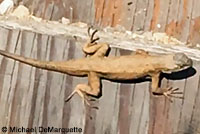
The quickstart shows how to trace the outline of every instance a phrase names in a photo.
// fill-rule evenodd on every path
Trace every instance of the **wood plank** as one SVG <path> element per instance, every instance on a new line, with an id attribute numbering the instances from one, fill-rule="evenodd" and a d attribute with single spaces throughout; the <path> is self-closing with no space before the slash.
<path id="1" fill-rule="evenodd" d="M 118 118 L 119 118 L 118 122 L 118 126 L 119 132 L 121 134 L 126 133 L 124 134 L 128 134 L 130 130 L 130 123 L 131 119 L 129 118 L 130 104 L 131 91 L 133 88 L 133 86 L 129 84 L 121 84 L 120 87 L 120 92 L 119 113 Z"/>
<path id="2" fill-rule="evenodd" d="M 130 124 L 131 118 L 129 118 L 129 114 L 131 101 L 132 100 L 131 97 L 132 97 L 131 93 L 134 92 L 133 89 L 133 85 L 124 83 L 121 83 L 120 86 L 120 92 L 119 109 L 118 122 L 118 126 L 119 132 L 117 133 L 124 134 L 122 133 L 128 134 L 130 130 Z M 130 51 L 123 50 L 119 50 L 119 55 L 126 55 L 130 54 Z"/>
<path id="3" fill-rule="evenodd" d="M 16 77 L 20 78 L 20 75 L 23 79 L 21 80 L 17 79 L 16 88 L 20 88 L 16 90 L 17 93 L 17 90 L 21 90 L 18 92 L 21 94 L 22 104 L 21 102 L 21 107 L 24 107 L 24 109 L 20 109 L 20 114 L 18 115 L 20 119 L 20 123 L 19 125 L 23 126 L 28 127 L 28 120 L 31 114 L 30 112 L 31 104 L 32 103 L 30 99 L 32 96 L 33 92 L 31 89 L 31 73 L 32 67 L 30 66 L 25 65 L 21 63 L 19 63 L 18 73 L 19 77 L 18 76 Z M 21 47 L 19 51 L 20 51 L 20 55 L 22 55 L 27 57 L 31 57 L 32 53 L 33 53 L 33 49 L 35 37 L 35 33 L 26 32 L 22 32 L 22 36 Z M 26 117 L 25 119 L 23 118 Z M 23 88 L 22 86 L 23 84 Z M 21 82 L 23 83 L 20 83 Z"/>
<path id="4" fill-rule="evenodd" d="M 164 133 L 165 127 L 166 126 L 171 125 L 169 124 L 165 124 L 167 119 L 167 113 L 168 107 L 170 102 L 163 96 L 155 96 L 152 94 L 151 93 L 150 99 L 149 106 L 150 104 L 149 109 L 150 112 L 149 117 L 149 126 L 148 133 L 151 134 L 158 133 L 156 132 Z M 160 88 L 166 88 L 168 84 L 168 80 L 166 79 L 162 79 Z M 151 90 L 151 87 L 150 88 Z"/>
<path id="5" fill-rule="evenodd" d="M 166 124 L 170 124 L 171 125 L 166 125 L 165 128 L 164 133 L 169 134 L 167 133 L 171 133 L 173 134 L 178 132 L 178 125 L 181 114 L 182 106 L 182 100 L 177 99 L 173 99 L 174 102 L 169 104 L 168 111 L 167 119 L 166 120 Z M 184 91 L 185 85 L 185 79 L 181 80 L 177 80 L 173 81 L 171 79 L 171 86 L 175 88 L 177 88 L 178 87 L 180 91 Z"/>
<path id="6" fill-rule="evenodd" d="M 119 115 L 118 125 L 119 133 L 141 133 L 147 132 L 148 128 L 147 122 L 148 118 L 149 114 L 148 108 L 149 109 L 148 105 L 149 91 L 148 93 L 149 84 L 147 83 L 139 83 L 131 84 L 129 83 L 123 84 L 124 83 L 120 84 L 120 88 Z M 131 51 L 120 50 L 121 55 L 126 55 L 131 53 Z M 146 90 L 148 95 L 146 97 Z M 147 118 L 143 118 L 141 117 L 147 117 Z"/>
<path id="7" fill-rule="evenodd" d="M 97 25 L 102 26 L 116 26 L 116 25 L 121 23 L 121 19 L 119 18 L 121 18 L 122 8 L 123 6 L 122 5 L 123 1 L 121 0 L 108 0 L 110 1 L 102 0 L 104 1 L 100 0 L 96 0 L 95 3 L 95 19 L 97 23 Z"/>
<path id="8" fill-rule="evenodd" d="M 165 31 L 168 35 L 172 36 L 176 36 L 177 32 L 178 29 L 176 24 L 178 23 L 179 7 L 180 9 L 179 5 L 180 7 L 180 0 L 175 1 L 171 0 L 170 0 L 169 11 L 167 19 L 167 25 L 166 23 Z"/>
<path id="9" fill-rule="evenodd" d="M 94 1 L 95 9 L 95 20 L 96 24 L 100 25 L 102 20 L 103 12 L 105 4 L 105 0 L 96 0 Z"/>
<path id="10" fill-rule="evenodd" d="M 160 0 L 159 5 L 160 3 L 160 11 L 158 12 L 160 12 L 158 16 L 158 18 L 155 29 L 154 28 L 155 31 L 164 32 L 165 30 L 166 25 L 169 11 L 170 1 L 171 0 L 163 0 L 165 1 L 161 0 Z M 159 24 L 160 26 L 161 27 L 158 26 Z"/>
<path id="11" fill-rule="evenodd" d="M 8 44 L 9 41 L 7 37 L 8 37 L 9 34 L 10 36 L 9 30 L 5 29 L 0 29 L 1 30 L 1 34 L 0 35 L 2 38 L 2 40 L 0 42 L 2 45 L 0 47 L 2 47 L 0 48 L 4 50 L 10 46 L 6 46 L 11 44 Z M 1 66 L 0 73 L 1 75 L 5 74 L 6 68 L 6 64 L 5 66 L 6 62 L 5 64 L 6 61 L 4 57 L 0 57 L 1 59 L 0 58 L 1 62 Z M 4 81 L 5 80 L 1 78 L 0 82 L 1 84 L 2 85 Z M 0 97 L 1 95 L 3 90 L 1 86 L 0 93 Z"/>
<path id="12" fill-rule="evenodd" d="M 70 106 L 69 102 L 65 103 L 64 104 L 63 108 L 63 112 L 62 117 L 63 117 L 62 122 L 62 127 L 66 128 L 69 127 L 70 127 L 69 124 L 70 117 L 71 111 L 71 104 Z M 65 98 L 67 98 L 69 94 L 74 90 L 72 89 L 68 89 L 71 87 L 72 87 L 73 82 L 73 78 L 71 76 L 65 75 L 64 78 L 62 86 L 63 85 L 62 91 L 63 89 L 64 91 Z M 70 40 L 68 40 L 66 45 L 64 59 L 68 60 L 73 59 L 75 52 L 75 45 L 74 47 L 75 42 Z M 71 45 L 72 44 L 74 45 Z"/>
<path id="13" fill-rule="evenodd" d="M 119 97 L 118 85 L 115 83 L 110 82 L 106 80 L 103 80 L 102 83 L 102 96 L 98 102 L 99 110 L 95 111 L 96 113 L 95 123 L 94 125 L 96 130 L 95 131 L 96 134 L 107 133 L 116 133 L 117 131 L 117 127 L 118 113 L 117 109 L 119 104 L 117 103 L 119 99 L 118 97 Z M 111 50 L 110 55 L 116 55 L 116 49 L 112 49 L 114 50 Z M 102 114 L 102 113 L 106 113 L 107 114 Z M 94 110 L 93 111 L 94 113 Z"/>
<path id="14" fill-rule="evenodd" d="M 60 2 L 60 6 L 58 7 L 57 11 L 55 11 L 53 16 L 54 20 L 57 20 L 63 17 L 67 17 L 68 18 L 73 22 L 79 22 L 81 20 L 82 22 L 91 23 L 94 21 L 94 1 L 92 0 L 82 1 L 75 0 L 71 1 L 66 1 L 58 2 L 58 5 Z M 58 17 L 58 15 L 60 11 L 59 7 L 60 8 L 62 9 L 62 13 L 63 15 Z M 61 5 L 61 4 L 63 4 L 63 8 Z"/>
<path id="15" fill-rule="evenodd" d="M 144 31 L 150 31 L 151 29 L 151 22 L 153 18 L 154 3 L 154 0 L 148 0 L 147 8 L 145 20 L 144 27 Z"/>
<path id="16" fill-rule="evenodd" d="M 114 5 L 114 0 L 107 1 L 105 0 L 103 4 L 104 4 L 103 7 L 102 11 L 101 24 L 103 26 L 111 26 L 112 22 L 112 17 Z"/>
<path id="17" fill-rule="evenodd" d="M 64 74 L 52 72 L 48 71 L 47 76 L 47 87 L 46 91 L 48 91 L 49 96 L 47 96 L 49 100 L 48 104 L 44 107 L 47 107 L 47 113 L 43 113 L 47 115 L 48 126 L 62 127 L 60 120 L 62 120 L 63 116 L 62 118 L 63 111 L 62 110 L 64 103 L 64 91 L 66 90 L 62 90 L 62 86 Z M 51 37 L 49 41 L 49 46 L 51 46 L 49 52 L 50 50 L 50 56 L 48 60 L 52 60 L 55 61 L 55 60 L 59 61 L 63 60 L 63 56 L 65 51 L 64 49 L 66 46 L 66 42 L 65 40 L 53 37 Z M 58 43 L 59 45 L 59 47 L 55 47 L 57 46 Z"/>
<path id="18" fill-rule="evenodd" d="M 11 78 L 13 67 L 13 61 L 9 60 L 8 59 L 4 57 L 0 57 L 1 58 L 0 75 L 0 104 L 2 107 L 2 109 L 0 113 L 0 118 L 6 118 L 0 121 L 0 126 L 4 126 L 2 125 L 4 124 L 8 125 L 9 119 L 4 117 L 6 116 L 7 117 L 9 116 L 9 109 L 11 102 L 11 94 L 12 96 L 10 89 L 10 84 L 12 80 Z M 16 46 L 11 44 L 16 44 L 17 41 L 18 43 L 18 39 L 19 31 L 13 31 L 2 29 L 1 28 L 0 36 L 3 37 L 1 41 L 0 41 L 2 45 L 0 45 L 1 49 L 7 50 L 8 51 L 13 52 L 15 48 L 15 47 Z M 4 38 L 4 35 L 6 35 L 8 36 Z M 12 40 L 8 39 L 10 38 L 12 38 Z M 8 37 L 9 34 L 9 38 Z"/>
<path id="19" fill-rule="evenodd" d="M 15 63 L 13 73 L 12 79 L 13 83 L 12 82 L 11 88 L 15 87 L 14 88 L 14 92 L 13 90 L 10 91 L 13 91 L 13 98 L 11 106 L 10 119 L 9 125 L 12 126 L 16 123 L 20 125 L 24 124 L 21 121 L 24 116 L 20 115 L 23 113 L 24 115 L 25 106 L 23 99 L 27 99 L 22 97 L 26 96 L 27 95 L 23 93 L 27 93 L 27 89 L 29 86 L 30 71 L 31 67 L 26 65 L 24 66 L 20 63 L 16 62 L 18 63 Z M 17 45 L 16 49 L 15 49 L 17 53 L 20 53 L 25 56 L 30 56 L 30 53 L 32 49 L 32 45 L 33 43 L 31 41 L 33 41 L 34 34 L 32 33 L 28 33 L 24 32 L 21 34 L 21 38 L 18 44 Z M 32 43 L 32 44 L 31 44 L 27 46 L 25 45 L 27 40 L 28 40 Z M 17 107 L 24 107 L 24 109 L 20 109 Z M 26 78 L 25 80 L 19 78 L 23 77 Z M 24 88 L 21 87 L 21 85 L 24 85 Z M 23 101 L 22 103 L 18 103 L 21 101 Z M 19 97 L 16 96 L 20 95 L 19 96 Z M 13 112 L 14 111 L 16 112 Z M 26 121 L 25 122 L 26 124 Z"/>
<path id="20" fill-rule="evenodd" d="M 123 6 L 122 10 L 123 10 L 121 14 L 120 25 L 124 26 L 127 30 L 132 30 L 133 28 L 133 23 L 136 10 L 137 0 L 124 0 L 121 4 L 123 5 L 122 8 Z"/>
<path id="21" fill-rule="evenodd" d="M 195 97 L 193 96 L 196 96 L 198 90 L 199 76 L 199 71 L 197 71 L 195 75 L 187 79 L 186 82 L 184 93 L 184 99 L 182 105 L 181 113 L 179 121 L 178 131 L 190 132 L 190 120 L 191 122 L 193 108 L 195 104 Z M 194 67 L 195 67 L 195 69 L 199 68 L 200 67 L 197 63 Z M 190 84 L 191 83 L 193 84 Z"/>
<path id="22" fill-rule="evenodd" d="M 32 85 L 31 90 L 33 90 L 33 93 L 31 99 L 31 106 L 30 110 L 31 116 L 29 116 L 29 120 L 28 125 L 29 128 L 36 126 L 42 126 L 42 122 L 43 118 L 42 113 L 43 112 L 44 98 L 47 84 L 49 84 L 47 78 L 46 79 L 47 71 L 35 68 L 32 68 L 31 73 L 32 73 L 31 82 Z M 30 57 L 36 58 L 40 60 L 46 60 L 46 50 L 49 38 L 48 36 L 39 34 L 35 37 L 33 51 L 33 55 Z"/>
<path id="23" fill-rule="evenodd" d="M 94 19 L 94 14 L 92 14 L 92 10 L 94 13 L 94 4 L 93 2 L 95 1 L 91 0 L 81 1 L 77 0 L 77 8 L 78 12 L 77 10 L 78 14 L 77 13 L 78 17 L 78 20 L 82 20 L 82 21 L 87 23 L 90 24 Z"/>
<path id="24" fill-rule="evenodd" d="M 42 18 L 44 18 L 48 20 L 52 20 L 53 18 L 54 9 L 55 7 L 54 2 L 50 2 L 46 1 L 45 1 L 44 5 L 45 3 L 44 9 L 42 14 Z"/>
<path id="25" fill-rule="evenodd" d="M 144 134 L 148 132 L 149 113 L 149 89 L 149 82 L 142 82 L 144 83 L 139 83 L 135 84 L 134 88 L 134 92 L 132 94 L 132 98 L 130 104 L 131 102 L 130 109 L 131 107 L 130 112 L 131 121 L 130 124 L 130 133 Z"/>
<path id="26" fill-rule="evenodd" d="M 160 0 L 154 0 L 153 11 L 152 20 L 151 21 L 150 30 L 153 31 L 156 27 L 159 15 L 160 11 Z"/>
<path id="27" fill-rule="evenodd" d="M 8 59 L 5 60 L 6 63 L 6 60 L 8 60 L 7 62 L 8 68 L 6 68 L 10 70 L 11 71 L 6 71 L 4 72 L 8 72 L 11 74 L 6 78 L 5 78 L 4 82 L 6 83 L 1 85 L 5 85 L 5 87 L 4 89 L 4 86 L 2 90 L 7 91 L 7 94 L 4 95 L 7 96 L 7 99 L 1 102 L 6 103 L 4 104 L 8 107 L 5 107 L 6 115 L 5 125 L 7 125 L 8 126 L 10 121 L 11 111 L 13 109 L 11 109 L 13 98 L 14 91 L 11 89 L 13 89 L 12 87 L 13 81 L 16 81 L 14 80 L 13 79 L 14 63 L 14 62 Z M 9 51 L 14 52 L 15 52 L 15 49 L 19 42 L 21 35 L 20 33 L 22 33 L 18 31 L 16 34 L 18 34 L 12 38 L 14 38 L 13 40 L 13 44 L 16 44 L 11 46 L 13 47 L 9 48 L 12 49 Z M 8 82 L 10 83 L 6 86 L 5 84 Z M 1 118 L 5 118 L 5 114 L 4 116 Z M 13 33 L 15 33 L 14 31 Z M 16 37 L 18 38 L 15 38 Z"/>
<path id="28" fill-rule="evenodd" d="M 195 104 L 194 104 L 192 116 L 190 124 L 191 131 L 194 133 L 199 133 L 200 131 L 200 123 L 199 119 L 200 113 L 200 104 L 199 106 L 200 100 L 200 76 L 199 78 L 198 89 L 197 93 L 195 97 Z"/>
<path id="29" fill-rule="evenodd" d="M 178 36 L 179 40 L 187 42 L 187 37 L 188 39 L 189 33 L 190 23 L 191 17 L 193 6 L 193 0 L 183 0 L 185 1 L 180 1 L 180 5 L 178 18 L 179 22 L 178 26 L 179 28 L 179 33 L 180 35 Z"/>
<path id="30" fill-rule="evenodd" d="M 84 129 L 82 130 L 84 131 L 85 122 L 86 118 L 86 113 L 85 108 L 83 104 L 83 102 L 80 96 L 76 95 L 70 100 L 70 101 L 68 105 L 70 105 L 71 109 L 70 110 L 71 114 L 70 112 L 69 126 L 77 126 Z M 73 77 L 72 87 L 69 87 L 65 90 L 69 90 L 73 91 L 75 88 L 77 84 L 86 83 L 87 83 L 87 78 L 83 78 Z M 75 51 L 73 59 L 75 59 L 83 57 L 82 49 L 79 45 L 79 47 L 74 44 L 75 49 L 74 53 Z"/>
<path id="31" fill-rule="evenodd" d="M 34 15 L 40 17 L 44 17 L 45 13 L 45 1 L 39 0 L 31 1 L 29 0 L 26 5 L 28 5 L 29 8 L 31 8 L 31 11 L 32 9 Z M 30 7 L 31 5 L 33 7 Z M 22 1 L 25 2 L 24 0 Z"/>
<path id="32" fill-rule="evenodd" d="M 131 30 L 136 31 L 144 31 L 145 17 L 146 17 L 147 9 L 149 5 L 148 4 L 148 0 L 140 0 L 137 2 L 136 9 L 134 16 L 133 29 Z"/>
<path id="33" fill-rule="evenodd" d="M 199 40 L 200 32 L 199 34 L 200 26 L 200 19 L 199 6 L 198 6 L 200 3 L 200 1 L 198 0 L 194 0 L 193 3 L 192 13 L 191 17 L 190 26 L 190 31 L 189 35 L 190 34 L 188 38 L 188 42 L 194 44 L 200 44 L 200 38 Z"/>

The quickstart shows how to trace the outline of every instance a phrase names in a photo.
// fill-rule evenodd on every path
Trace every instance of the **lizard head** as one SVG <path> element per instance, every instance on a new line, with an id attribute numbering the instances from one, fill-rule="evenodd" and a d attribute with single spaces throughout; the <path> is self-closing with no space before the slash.
<path id="1" fill-rule="evenodd" d="M 166 65 L 165 69 L 162 70 L 162 72 L 167 73 L 176 72 L 186 69 L 192 66 L 193 63 L 191 59 L 183 53 L 176 53 L 172 55 L 167 55 L 166 59 L 164 61 Z"/>
<path id="2" fill-rule="evenodd" d="M 183 53 L 175 53 L 173 57 L 173 59 L 175 63 L 176 67 L 175 70 L 179 71 L 187 68 L 192 66 L 193 63 L 191 59 Z"/>
<path id="3" fill-rule="evenodd" d="M 192 66 L 193 63 L 191 59 L 183 53 L 176 53 L 173 58 L 177 66 L 179 66 L 181 68 L 185 67 L 189 67 Z"/>

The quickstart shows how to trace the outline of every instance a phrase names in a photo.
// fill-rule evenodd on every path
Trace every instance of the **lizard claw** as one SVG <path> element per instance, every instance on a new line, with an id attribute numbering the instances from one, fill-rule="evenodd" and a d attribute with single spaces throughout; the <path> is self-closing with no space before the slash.
<path id="1" fill-rule="evenodd" d="M 91 101 L 96 101 L 94 99 L 90 98 L 85 94 L 83 96 L 83 103 L 86 104 L 87 104 L 87 106 L 91 107 L 89 108 L 100 109 L 98 107 L 94 106 L 93 106 L 88 102 Z"/>
<path id="2" fill-rule="evenodd" d="M 76 92 L 82 99 L 84 104 L 85 106 L 85 104 L 91 108 L 98 109 L 98 107 L 94 106 L 90 106 L 92 105 L 88 102 L 91 100 L 92 101 L 94 100 L 89 99 L 87 95 L 81 91 L 80 90 L 76 90 L 76 88 L 67 98 L 66 100 L 65 98 L 65 102 L 68 102 L 75 94 Z"/>
<path id="3" fill-rule="evenodd" d="M 182 96 L 175 96 L 178 94 L 183 94 L 183 92 L 180 92 L 176 91 L 180 89 L 178 88 L 173 89 L 172 87 L 171 87 L 166 90 L 168 91 L 163 92 L 163 95 L 171 102 L 173 102 L 172 98 L 171 100 L 172 97 L 180 99 L 184 99 L 184 97 Z"/>
<path id="4" fill-rule="evenodd" d="M 65 98 L 65 102 L 67 102 L 73 97 L 76 92 L 76 90 L 74 90 L 67 98 L 66 100 Z"/>

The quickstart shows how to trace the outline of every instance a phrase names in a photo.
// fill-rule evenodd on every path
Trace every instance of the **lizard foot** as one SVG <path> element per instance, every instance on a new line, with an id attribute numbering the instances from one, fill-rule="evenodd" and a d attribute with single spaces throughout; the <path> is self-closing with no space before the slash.
<path id="1" fill-rule="evenodd" d="M 98 107 L 92 106 L 89 102 L 89 101 L 93 101 L 87 96 L 88 95 L 84 93 L 80 90 L 76 89 L 66 98 L 68 99 L 65 99 L 65 102 L 67 102 L 77 93 L 82 99 L 84 104 L 85 106 L 85 104 L 91 108 L 98 109 Z"/>
<path id="2" fill-rule="evenodd" d="M 171 100 L 172 97 L 180 99 L 184 99 L 184 97 L 183 96 L 176 96 L 178 95 L 182 94 L 181 95 L 184 93 L 182 92 L 176 91 L 180 89 L 179 88 L 175 88 L 173 89 L 172 87 L 168 87 L 170 88 L 167 88 L 167 90 L 163 92 L 163 95 L 171 102 L 173 102 L 172 98 Z"/>

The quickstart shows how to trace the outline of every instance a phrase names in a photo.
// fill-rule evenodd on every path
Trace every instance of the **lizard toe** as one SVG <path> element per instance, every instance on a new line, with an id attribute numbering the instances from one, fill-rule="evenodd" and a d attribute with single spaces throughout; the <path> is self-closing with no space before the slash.
<path id="1" fill-rule="evenodd" d="M 172 98 L 184 99 L 184 97 L 182 96 L 176 96 L 179 95 L 183 95 L 183 93 L 184 92 L 176 91 L 180 89 L 178 88 L 174 88 L 174 89 L 171 87 L 166 90 L 168 91 L 163 92 L 163 95 L 171 102 L 173 102 Z"/>

